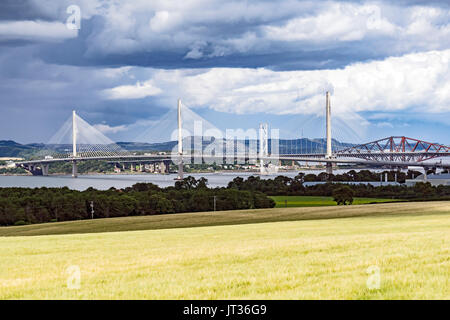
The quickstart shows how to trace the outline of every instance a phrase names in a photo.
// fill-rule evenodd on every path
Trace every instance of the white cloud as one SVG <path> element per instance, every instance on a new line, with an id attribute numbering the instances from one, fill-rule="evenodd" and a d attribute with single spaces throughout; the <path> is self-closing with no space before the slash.
<path id="1" fill-rule="evenodd" d="M 77 36 L 77 30 L 69 30 L 64 23 L 60 22 L 31 21 L 8 21 L 6 22 L 0 22 L 0 39 L 7 40 L 15 40 L 19 39 L 28 40 L 51 41 L 58 41 L 70 38 L 73 38 Z"/>
<path id="2" fill-rule="evenodd" d="M 450 111 L 450 50 L 411 54 L 375 61 L 350 65 L 343 69 L 304 71 L 274 71 L 262 68 L 258 69 L 218 68 L 203 70 L 152 71 L 151 80 L 161 88 L 161 99 L 175 99 L 180 95 L 187 105 L 195 107 L 206 107 L 219 111 L 241 114 L 263 112 L 275 114 L 318 114 L 323 111 L 324 99 L 324 92 L 328 90 L 332 91 L 332 102 L 334 113 L 340 114 L 369 111 L 388 113 L 395 111 L 408 110 L 412 112 L 440 113 Z"/>
<path id="3" fill-rule="evenodd" d="M 405 6 L 380 2 L 363 2 L 353 3 L 334 1 L 300 1 L 288 0 L 273 2 L 210 1 L 194 0 L 180 2 L 136 0 L 132 2 L 114 2 L 98 11 L 105 21 L 104 26 L 89 38 L 89 54 L 99 53 L 103 54 L 141 52 L 157 52 L 163 49 L 181 54 L 187 59 L 194 59 L 250 53 L 261 54 L 277 52 L 281 49 L 298 50 L 309 50 L 321 48 L 338 48 L 344 45 L 390 54 L 403 54 L 416 50 L 424 51 L 446 49 L 450 47 L 450 11 L 443 8 L 424 6 Z M 380 41 L 386 45 L 380 46 Z"/>
<path id="4" fill-rule="evenodd" d="M 388 122 L 379 122 L 375 124 L 377 127 L 382 128 L 394 128 L 394 125 L 392 123 Z"/>
<path id="5" fill-rule="evenodd" d="M 315 15 L 310 15 L 289 20 L 284 26 L 268 26 L 264 28 L 268 38 L 280 41 L 309 41 L 313 42 L 334 41 L 351 41 L 360 40 L 367 36 L 368 33 L 374 33 L 393 34 L 396 30 L 396 26 L 381 16 L 381 8 L 376 5 L 360 5 L 348 3 L 331 3 L 326 9 Z"/>
<path id="6" fill-rule="evenodd" d="M 99 131 L 104 134 L 114 134 L 120 132 L 127 131 L 128 129 L 128 127 L 124 125 L 114 126 L 110 126 L 106 124 L 96 124 L 92 126 Z"/>
<path id="7" fill-rule="evenodd" d="M 108 89 L 104 89 L 101 94 L 107 99 L 112 99 L 110 100 L 119 99 L 138 99 L 157 95 L 161 93 L 161 89 L 160 89 L 152 84 L 152 81 L 148 81 L 143 83 L 137 82 L 136 85 L 123 85 Z"/>

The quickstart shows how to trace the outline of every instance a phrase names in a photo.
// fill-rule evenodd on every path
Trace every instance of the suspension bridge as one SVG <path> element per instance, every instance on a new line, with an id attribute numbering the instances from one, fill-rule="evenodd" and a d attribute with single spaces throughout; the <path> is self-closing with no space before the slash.
<path id="1" fill-rule="evenodd" d="M 136 165 L 146 162 L 160 162 L 168 170 L 170 162 L 178 165 L 178 179 L 183 179 L 183 165 L 190 163 L 198 164 L 205 163 L 258 163 L 261 175 L 267 171 L 268 164 L 277 164 L 284 160 L 288 161 L 321 163 L 325 165 L 327 173 L 332 173 L 334 164 L 350 164 L 363 165 L 368 167 L 381 166 L 393 168 L 424 167 L 425 171 L 441 168 L 446 170 L 450 169 L 450 163 L 442 163 L 442 158 L 450 156 L 450 147 L 403 136 L 393 136 L 362 144 L 356 144 L 333 149 L 330 96 L 327 91 L 325 108 L 326 120 L 326 142 L 322 152 L 298 152 L 298 148 L 289 150 L 279 148 L 280 137 L 269 136 L 268 125 L 264 123 L 259 125 L 259 131 L 245 141 L 245 137 L 234 137 L 230 140 L 215 129 L 204 134 L 187 135 L 183 123 L 184 114 L 192 111 L 182 105 L 181 100 L 178 100 L 177 117 L 177 144 L 172 152 L 161 154 L 145 154 L 141 155 L 125 150 L 77 115 L 75 111 L 40 153 L 33 159 L 17 162 L 16 166 L 21 167 L 35 175 L 48 175 L 49 167 L 52 163 L 65 162 L 72 162 L 72 176 L 77 177 L 77 164 L 82 161 L 93 160 L 105 160 Z M 441 158 L 441 162 L 435 162 L 436 158 Z M 205 140 L 211 142 L 205 146 Z"/>

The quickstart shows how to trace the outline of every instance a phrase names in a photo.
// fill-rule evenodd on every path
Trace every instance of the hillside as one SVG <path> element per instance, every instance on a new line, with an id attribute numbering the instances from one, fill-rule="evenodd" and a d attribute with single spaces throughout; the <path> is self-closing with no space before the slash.
<path id="1" fill-rule="evenodd" d="M 327 208 L 294 210 L 271 210 L 274 215 L 292 215 L 292 219 L 301 219 L 301 213 L 314 213 L 323 217 L 338 216 L 342 213 L 365 216 L 355 216 L 344 219 L 328 219 L 211 226 L 191 228 L 27 237 L 0 237 L 0 299 L 403 299 L 449 299 L 448 249 L 445 244 L 450 243 L 449 202 L 441 203 L 381 205 Z M 216 215 L 222 218 L 225 213 L 183 214 L 185 227 L 198 215 L 210 221 Z M 158 227 L 157 217 L 138 217 L 150 220 L 134 224 L 134 229 Z M 238 218 L 249 221 L 267 212 L 236 212 Z M 114 221 L 116 230 L 127 225 L 129 220 L 120 218 L 107 220 Z M 380 276 L 378 284 L 372 276 L 375 269 Z M 77 288 L 74 278 L 78 273 L 80 281 Z M 105 231 L 111 228 L 97 228 L 96 232 Z M 102 221 L 91 221 L 99 227 Z M 69 224 L 87 223 L 83 221 Z"/>
<path id="2" fill-rule="evenodd" d="M 37 147 L 33 145 L 23 145 L 19 143 L 9 140 L 0 140 L 0 157 L 23 157 L 37 150 Z"/>
<path id="3" fill-rule="evenodd" d="M 226 225 L 237 225 L 241 224 L 305 220 L 379 216 L 392 216 L 438 214 L 450 214 L 450 201 L 443 201 L 439 202 L 397 203 L 366 205 L 338 206 L 330 207 L 284 208 L 249 210 L 239 210 L 216 212 L 206 212 L 171 214 L 112 218 L 49 223 L 20 226 L 0 227 L 0 236 L 26 236 L 108 232 L 164 229 Z"/>

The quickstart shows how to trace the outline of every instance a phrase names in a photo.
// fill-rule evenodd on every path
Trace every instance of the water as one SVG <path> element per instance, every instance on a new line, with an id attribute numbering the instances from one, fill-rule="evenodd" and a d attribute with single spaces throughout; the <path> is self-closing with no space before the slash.
<path id="1" fill-rule="evenodd" d="M 173 186 L 175 183 L 176 174 L 131 174 L 133 175 L 117 174 L 103 175 L 81 175 L 77 178 L 73 178 L 69 175 L 65 176 L 0 176 L 0 187 L 27 187 L 31 188 L 40 187 L 67 187 L 71 189 L 82 191 L 90 187 L 100 190 L 106 190 L 112 187 L 119 189 L 129 187 L 138 182 L 152 183 L 162 187 Z M 224 187 L 237 176 L 245 178 L 252 175 L 252 173 L 204 173 L 200 174 L 188 174 L 198 179 L 204 176 L 208 181 L 208 186 L 213 187 Z M 295 178 L 296 172 L 283 174 Z M 262 176 L 262 178 L 273 178 L 279 175 L 272 175 Z M 185 173 L 185 178 L 189 175 Z"/>
<path id="2" fill-rule="evenodd" d="M 67 187 L 71 189 L 82 191 L 90 187 L 100 190 L 106 190 L 112 187 L 119 189 L 129 187 L 138 182 L 152 183 L 162 187 L 173 186 L 175 182 L 176 174 L 107 174 L 103 175 L 81 175 L 77 178 L 73 178 L 69 175 L 65 176 L 0 176 L 0 187 L 27 187 L 31 188 L 40 187 Z M 222 173 L 209 173 L 185 174 L 185 176 L 191 175 L 197 179 L 204 177 L 208 180 L 209 187 L 226 187 L 228 183 L 238 176 L 245 179 L 252 175 L 258 175 L 257 173 L 245 172 L 240 173 L 232 172 L 226 172 Z M 263 179 L 272 179 L 280 175 L 286 176 L 292 178 L 296 176 L 299 172 L 279 172 L 281 173 L 259 176 Z M 319 174 L 324 170 L 309 170 L 302 172 L 307 173 Z M 348 170 L 335 170 L 334 173 L 341 174 Z M 373 170 L 377 172 L 383 170 Z M 379 182 L 374 183 L 379 185 Z"/>

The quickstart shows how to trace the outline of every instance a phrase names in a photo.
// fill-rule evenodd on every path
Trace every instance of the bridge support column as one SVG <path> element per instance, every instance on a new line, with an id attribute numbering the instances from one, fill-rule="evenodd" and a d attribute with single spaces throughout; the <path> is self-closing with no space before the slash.
<path id="1" fill-rule="evenodd" d="M 22 166 L 22 167 L 29 172 L 34 176 L 42 175 L 42 169 L 36 168 L 38 167 L 32 164 L 26 164 Z"/>
<path id="2" fill-rule="evenodd" d="M 165 169 L 165 173 L 168 173 L 166 174 L 170 173 L 170 167 L 171 161 L 164 161 Z"/>
<path id="3" fill-rule="evenodd" d="M 326 173 L 329 174 L 333 174 L 333 164 L 331 162 L 327 162 L 326 165 Z"/>
<path id="4" fill-rule="evenodd" d="M 75 160 L 72 163 L 72 176 L 73 178 L 77 178 L 78 174 L 77 168 L 77 164 Z"/>
<path id="5" fill-rule="evenodd" d="M 178 175 L 177 180 L 183 180 L 184 176 L 184 171 L 182 158 L 180 156 L 180 160 L 178 164 Z"/>
<path id="6" fill-rule="evenodd" d="M 42 175 L 44 176 L 48 176 L 48 174 L 49 164 L 43 164 L 41 165 L 42 171 Z"/>
<path id="7" fill-rule="evenodd" d="M 181 103 L 181 99 L 178 99 L 178 127 L 178 153 L 179 157 L 178 170 L 178 175 L 176 179 L 177 180 L 183 180 L 184 176 L 183 167 L 183 147 L 182 126 L 182 120 L 181 107 L 182 107 Z"/>

